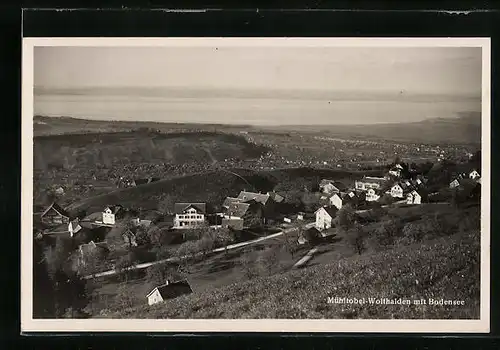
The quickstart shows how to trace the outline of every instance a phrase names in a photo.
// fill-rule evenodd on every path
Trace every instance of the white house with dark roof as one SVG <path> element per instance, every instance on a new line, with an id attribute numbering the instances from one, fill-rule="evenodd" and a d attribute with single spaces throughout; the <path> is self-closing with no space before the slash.
<path id="1" fill-rule="evenodd" d="M 469 178 L 475 180 L 481 177 L 480 176 L 480 175 L 475 169 L 473 170 L 469 173 Z"/>
<path id="2" fill-rule="evenodd" d="M 322 230 L 331 228 L 333 224 L 333 220 L 336 216 L 338 210 L 334 207 L 322 207 L 318 209 L 317 209 L 315 213 L 316 219 L 315 223 L 315 227 L 319 230 Z"/>
<path id="3" fill-rule="evenodd" d="M 205 224 L 206 207 L 206 203 L 175 203 L 174 208 L 175 213 L 174 222 L 173 228 L 178 229 L 190 229 L 202 226 Z"/>
<path id="4" fill-rule="evenodd" d="M 189 294 L 193 292 L 191 287 L 187 280 L 172 282 L 166 280 L 165 284 L 156 287 L 146 295 L 147 300 L 149 305 L 151 305 L 162 302 L 165 300 L 175 298 L 185 294 Z"/>
<path id="5" fill-rule="evenodd" d="M 398 183 L 397 183 L 393 185 L 390 190 L 390 195 L 394 198 L 403 198 L 404 191 L 402 185 Z"/>
<path id="6" fill-rule="evenodd" d="M 376 201 L 378 201 L 381 197 L 377 190 L 371 188 L 367 190 L 365 196 L 365 200 L 369 202 Z"/>
<path id="7" fill-rule="evenodd" d="M 113 208 L 107 207 L 106 207 L 103 212 L 102 215 L 102 220 L 103 224 L 111 225 L 115 225 L 115 214 L 112 209 Z"/>
<path id="8" fill-rule="evenodd" d="M 413 190 L 413 191 L 407 194 L 407 204 L 421 204 L 422 197 L 421 196 L 417 191 Z"/>

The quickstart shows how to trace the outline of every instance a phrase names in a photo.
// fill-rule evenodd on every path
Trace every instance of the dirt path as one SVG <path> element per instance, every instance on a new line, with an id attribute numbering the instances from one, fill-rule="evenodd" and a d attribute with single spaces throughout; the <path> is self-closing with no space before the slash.
<path id="1" fill-rule="evenodd" d="M 308 262 L 313 256 L 317 251 L 318 249 L 316 246 L 309 251 L 298 261 L 293 265 L 293 268 L 297 268 L 302 266 Z"/>

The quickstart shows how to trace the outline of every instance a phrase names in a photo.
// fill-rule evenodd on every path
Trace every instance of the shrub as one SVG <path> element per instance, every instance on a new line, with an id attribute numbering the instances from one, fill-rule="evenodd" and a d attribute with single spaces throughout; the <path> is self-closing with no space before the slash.
<path id="1" fill-rule="evenodd" d="M 399 234 L 399 227 L 398 223 L 394 220 L 390 220 L 383 223 L 375 232 L 376 240 L 379 246 L 384 247 L 388 247 L 394 245 L 396 239 Z"/>
<path id="2" fill-rule="evenodd" d="M 147 280 L 153 284 L 156 285 L 164 284 L 166 280 L 176 281 L 182 278 L 182 274 L 176 269 L 172 265 L 164 264 L 156 264 L 147 269 Z"/>
<path id="3" fill-rule="evenodd" d="M 402 235 L 403 243 L 406 244 L 410 244 L 421 241 L 423 238 L 425 233 L 422 229 L 421 225 L 410 222 L 405 224 L 402 229 Z"/>
<path id="4" fill-rule="evenodd" d="M 248 249 L 241 255 L 240 260 L 240 265 L 242 269 L 242 271 L 244 275 L 247 279 L 252 279 L 256 277 L 260 274 L 258 266 L 256 262 L 257 262 L 257 252 L 252 249 Z"/>
<path id="5" fill-rule="evenodd" d="M 279 262 L 279 257 L 278 253 L 279 253 L 277 249 L 272 247 L 269 247 L 264 250 L 260 253 L 258 258 L 257 261 L 260 266 L 261 270 L 267 272 L 268 275 L 271 275 L 276 267 L 278 266 Z"/>
<path id="6" fill-rule="evenodd" d="M 130 308 L 138 304 L 139 300 L 136 295 L 132 293 L 126 285 L 121 285 L 123 286 L 120 286 L 114 298 L 114 304 L 115 308 L 119 309 Z"/>
<path id="7" fill-rule="evenodd" d="M 365 240 L 366 238 L 366 234 L 362 227 L 358 224 L 357 224 L 354 229 L 352 233 L 350 233 L 348 237 L 349 241 L 349 243 L 353 249 L 355 253 L 359 254 L 360 255 L 364 252 L 366 248 L 366 244 Z"/>

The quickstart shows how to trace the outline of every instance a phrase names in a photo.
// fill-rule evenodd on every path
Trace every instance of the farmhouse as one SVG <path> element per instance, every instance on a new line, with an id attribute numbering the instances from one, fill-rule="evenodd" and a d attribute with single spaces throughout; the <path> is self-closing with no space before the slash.
<path id="1" fill-rule="evenodd" d="M 363 179 L 355 181 L 355 189 L 361 191 L 365 191 L 371 188 L 375 189 L 379 189 L 387 182 L 386 178 L 375 177 L 371 177 L 365 176 Z"/>
<path id="2" fill-rule="evenodd" d="M 185 294 L 189 294 L 193 292 L 190 285 L 188 281 L 184 280 L 173 282 L 166 280 L 165 284 L 155 287 L 152 291 L 148 293 L 146 297 L 148 301 L 148 305 L 152 305 L 161 302 L 168 299 L 172 299 Z"/>
<path id="3" fill-rule="evenodd" d="M 49 226 L 55 226 L 63 224 L 69 224 L 69 215 L 61 206 L 54 202 L 40 215 L 42 223 Z"/>
<path id="4" fill-rule="evenodd" d="M 417 191 L 413 190 L 413 191 L 407 194 L 407 204 L 421 204 L 421 200 L 422 198 L 420 194 Z"/>
<path id="5" fill-rule="evenodd" d="M 322 207 L 315 211 L 316 220 L 315 225 L 315 226 L 318 230 L 322 230 L 331 228 L 333 220 L 336 216 L 338 210 L 334 207 Z"/>
<path id="6" fill-rule="evenodd" d="M 262 203 L 253 200 L 245 202 L 233 202 L 225 212 L 222 221 L 222 227 L 230 227 L 237 230 L 241 230 L 244 228 L 261 226 L 263 223 L 263 207 Z"/>
<path id="7" fill-rule="evenodd" d="M 264 223 L 268 219 L 273 218 L 276 214 L 276 203 L 282 202 L 284 198 L 277 194 L 272 194 L 271 192 L 265 193 L 267 194 L 243 191 L 242 190 L 236 198 L 232 197 L 227 197 L 224 202 L 223 205 L 224 210 L 227 211 L 230 206 L 235 203 L 248 203 L 254 201 L 262 205 L 262 211 Z M 279 202 L 276 202 L 273 198 L 274 196 Z"/>
<path id="8" fill-rule="evenodd" d="M 174 208 L 175 215 L 174 220 L 174 229 L 186 229 L 193 228 L 201 226 L 205 224 L 206 204 L 204 203 L 175 203 Z"/>

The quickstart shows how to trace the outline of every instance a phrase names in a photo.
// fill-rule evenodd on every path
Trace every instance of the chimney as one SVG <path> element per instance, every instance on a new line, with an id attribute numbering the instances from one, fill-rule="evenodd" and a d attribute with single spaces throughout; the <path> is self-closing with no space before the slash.
<path id="1" fill-rule="evenodd" d="M 169 285 L 169 279 L 166 279 L 165 285 Z"/>

